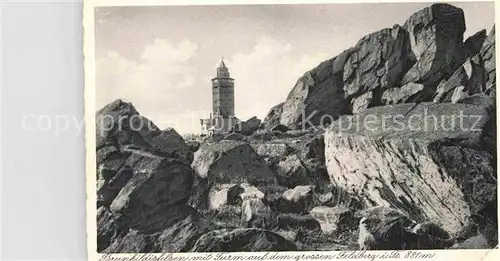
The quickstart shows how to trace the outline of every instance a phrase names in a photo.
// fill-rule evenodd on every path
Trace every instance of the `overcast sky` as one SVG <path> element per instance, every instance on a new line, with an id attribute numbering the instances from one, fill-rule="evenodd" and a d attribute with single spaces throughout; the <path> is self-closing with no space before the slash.
<path id="1" fill-rule="evenodd" d="M 402 25 L 411 14 L 431 4 L 428 3 L 386 3 L 381 4 L 263 5 L 229 6 L 173 6 L 151 7 L 99 7 L 95 12 L 96 66 L 96 88 L 98 109 L 117 98 L 132 102 L 140 113 L 154 122 L 161 128 L 173 127 L 181 133 L 200 133 L 199 119 L 211 113 L 211 80 L 222 55 L 235 82 L 236 117 L 245 120 L 254 115 L 262 119 L 271 107 L 284 100 L 298 78 L 305 72 L 321 62 L 354 45 L 363 35 L 397 24 Z M 465 38 L 482 29 L 490 30 L 494 23 L 494 3 L 466 3 L 453 4 L 464 10 L 467 28 Z"/>

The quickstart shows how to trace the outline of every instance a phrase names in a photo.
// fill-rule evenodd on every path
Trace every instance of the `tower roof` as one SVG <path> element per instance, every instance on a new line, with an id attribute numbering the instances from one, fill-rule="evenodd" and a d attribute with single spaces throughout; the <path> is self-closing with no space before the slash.
<path id="1" fill-rule="evenodd" d="M 223 57 L 222 57 L 219 67 L 220 68 L 227 68 L 224 62 Z"/>
<path id="2" fill-rule="evenodd" d="M 229 70 L 228 69 L 224 62 L 223 57 L 222 58 L 219 67 L 217 69 L 217 77 L 220 78 L 230 78 Z"/>

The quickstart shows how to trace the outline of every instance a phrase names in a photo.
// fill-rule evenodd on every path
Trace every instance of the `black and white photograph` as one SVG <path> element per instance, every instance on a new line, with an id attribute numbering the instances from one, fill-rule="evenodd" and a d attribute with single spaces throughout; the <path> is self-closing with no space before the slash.
<path id="1" fill-rule="evenodd" d="M 86 109 L 93 134 L 87 140 L 87 175 L 89 235 L 97 254 L 266 252 L 261 260 L 302 260 L 287 257 L 287 253 L 340 253 L 322 259 L 366 257 L 377 250 L 437 250 L 498 249 L 495 1 L 431 2 L 256 4 L 141 5 L 139 1 L 134 5 L 97 5 L 87 8 L 92 26 L 86 44 Z"/>

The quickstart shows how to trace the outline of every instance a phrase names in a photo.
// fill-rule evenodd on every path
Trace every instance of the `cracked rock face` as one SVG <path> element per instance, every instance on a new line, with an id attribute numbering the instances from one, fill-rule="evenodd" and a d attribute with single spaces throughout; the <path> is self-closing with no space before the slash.
<path id="1" fill-rule="evenodd" d="M 448 4 L 434 4 L 415 13 L 401 26 L 397 25 L 374 32 L 360 39 L 355 46 L 330 59 L 323 62 L 302 76 L 291 91 L 284 102 L 272 108 L 266 120 L 275 123 L 278 117 L 281 124 L 291 129 L 306 129 L 312 126 L 327 125 L 342 115 L 359 113 L 371 107 L 393 104 L 417 102 L 456 102 L 468 96 L 478 93 L 485 93 L 492 96 L 496 95 L 495 66 L 494 27 L 487 37 L 484 29 L 464 40 L 465 20 L 463 10 Z"/>
<path id="2" fill-rule="evenodd" d="M 483 149 L 483 133 L 491 119 L 486 107 L 467 104 L 441 104 L 423 103 L 415 107 L 411 104 L 371 108 L 357 117 L 340 118 L 354 127 L 341 129 L 334 125 L 325 134 L 325 152 L 327 169 L 333 183 L 348 191 L 356 193 L 362 197 L 368 206 L 387 206 L 404 211 L 417 221 L 429 220 L 442 225 L 444 229 L 453 233 L 459 231 L 468 221 L 469 217 L 488 203 L 496 199 L 496 186 L 493 154 Z M 462 113 L 463 122 L 457 119 L 457 124 L 452 125 L 450 115 L 459 116 Z M 367 122 L 368 117 L 371 123 L 367 125 L 358 123 Z M 429 120 L 423 120 L 426 114 Z"/>
<path id="3" fill-rule="evenodd" d="M 321 116 L 327 114 L 333 117 L 347 113 L 350 111 L 348 102 L 344 96 L 342 76 L 343 78 L 344 65 L 351 53 L 351 49 L 343 52 L 337 56 L 318 65 L 317 67 L 306 73 L 299 79 L 283 104 L 279 123 L 293 130 L 310 127 L 303 119 L 310 121 L 315 125 L 319 124 L 321 120 Z"/>
<path id="4" fill-rule="evenodd" d="M 496 77 L 494 41 L 495 33 L 493 29 L 485 40 L 481 42 L 482 44 L 478 51 L 473 52 L 473 56 L 468 58 L 461 66 L 457 68 L 450 78 L 442 80 L 437 87 L 436 93 L 434 97 L 434 102 L 455 102 L 453 96 L 460 96 L 458 100 L 462 99 L 475 94 L 486 94 L 492 97 L 495 97 L 496 91 Z"/>
<path id="5" fill-rule="evenodd" d="M 401 84 L 405 84 L 411 82 L 421 83 L 427 85 L 434 86 L 438 83 L 440 79 L 449 77 L 460 63 L 462 58 L 463 38 L 463 34 L 465 31 L 465 20 L 463 10 L 448 4 L 434 4 L 415 13 L 406 21 L 403 27 L 409 34 L 411 49 L 417 61 L 403 78 Z"/>
<path id="6" fill-rule="evenodd" d="M 393 87 L 398 84 L 402 75 L 413 62 L 413 58 L 410 52 L 410 45 L 407 32 L 398 25 L 396 25 L 392 28 L 384 29 L 366 36 L 361 39 L 354 48 L 354 50 L 345 63 L 343 76 L 345 96 L 349 98 L 357 96 L 368 91 L 374 91 L 374 96 L 379 95 L 384 89 Z"/>

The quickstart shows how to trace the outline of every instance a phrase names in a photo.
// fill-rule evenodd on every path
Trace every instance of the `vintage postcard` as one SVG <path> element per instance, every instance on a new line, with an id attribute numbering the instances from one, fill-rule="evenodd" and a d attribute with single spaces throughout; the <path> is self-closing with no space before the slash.
<path id="1" fill-rule="evenodd" d="M 87 168 L 87 212 L 89 260 L 170 260 L 174 261 L 265 260 L 384 260 L 388 259 L 441 260 L 498 260 L 498 220 L 495 1 L 432 2 L 238 1 L 180 1 L 84 0 Z"/>

